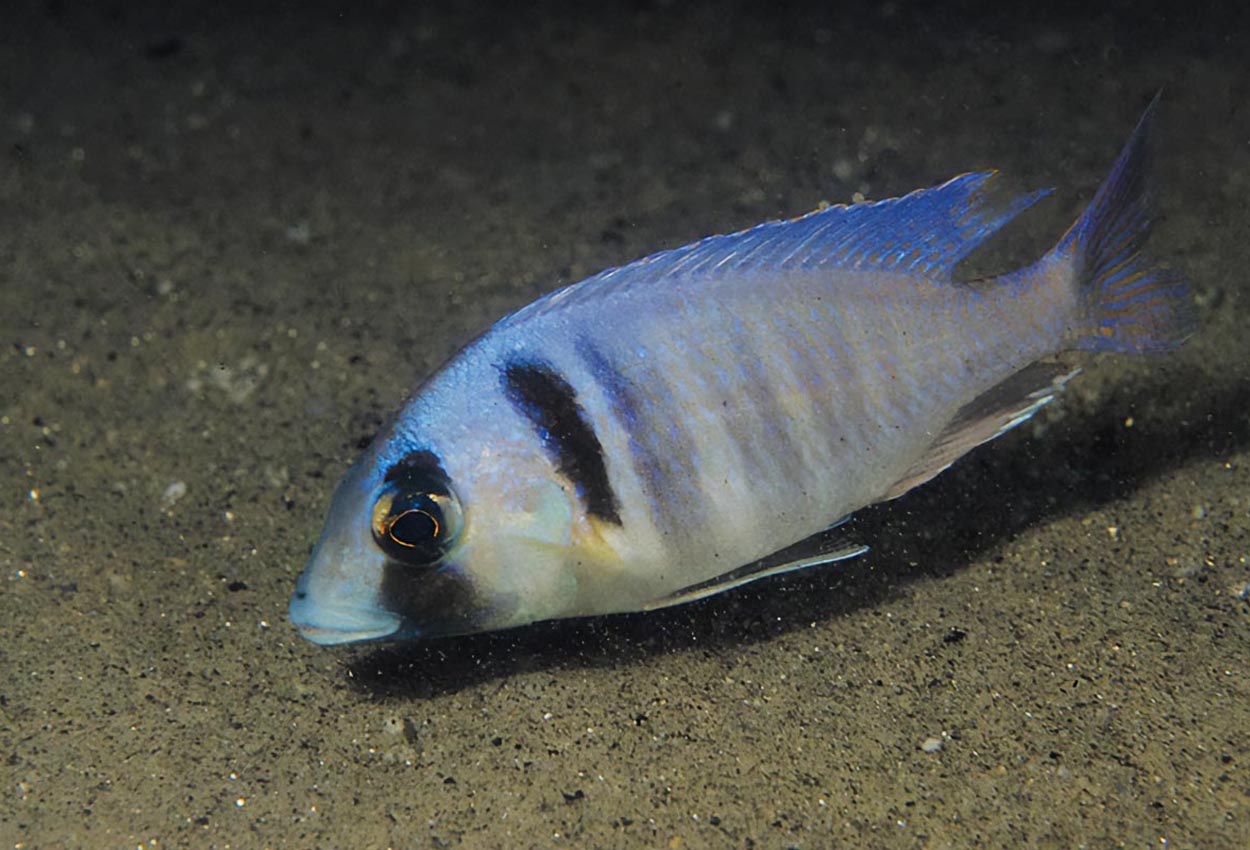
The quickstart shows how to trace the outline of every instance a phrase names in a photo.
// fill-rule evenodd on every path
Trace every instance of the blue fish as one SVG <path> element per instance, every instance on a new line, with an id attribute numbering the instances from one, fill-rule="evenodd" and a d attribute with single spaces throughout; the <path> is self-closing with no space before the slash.
<path id="1" fill-rule="evenodd" d="M 821 533 L 865 505 L 892 499 L 937 475 L 965 453 L 1028 419 L 1053 398 L 1074 372 L 1053 356 L 1068 351 L 1137 353 L 1173 349 L 1195 330 L 1186 283 L 1141 253 L 1152 221 L 1147 161 L 1155 109 L 1153 101 L 1088 207 L 1051 250 L 1032 265 L 986 280 L 956 281 L 954 265 L 1048 191 L 1012 196 L 1001 189 L 995 172 L 971 173 L 899 198 L 827 209 L 664 251 L 557 290 L 499 321 L 426 380 L 338 485 L 320 538 L 290 603 L 290 619 L 305 637 L 320 644 L 442 636 L 506 628 L 546 619 L 655 609 L 704 597 L 768 575 L 837 561 L 864 552 L 862 545 L 820 550 Z"/>

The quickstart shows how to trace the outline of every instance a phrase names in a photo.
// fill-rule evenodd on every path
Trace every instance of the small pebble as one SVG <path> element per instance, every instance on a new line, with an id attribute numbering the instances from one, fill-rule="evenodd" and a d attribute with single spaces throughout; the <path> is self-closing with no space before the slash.
<path id="1" fill-rule="evenodd" d="M 181 499 L 186 495 L 188 489 L 186 483 L 182 481 L 175 481 L 165 488 L 160 500 L 161 510 L 169 510 Z"/>
<path id="2" fill-rule="evenodd" d="M 920 745 L 920 749 L 926 753 L 935 753 L 941 751 L 944 747 L 944 741 L 938 737 L 927 737 Z"/>

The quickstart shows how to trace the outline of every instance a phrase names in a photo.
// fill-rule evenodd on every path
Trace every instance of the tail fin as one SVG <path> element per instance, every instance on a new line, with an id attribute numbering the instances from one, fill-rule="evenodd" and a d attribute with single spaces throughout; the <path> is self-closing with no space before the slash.
<path id="1" fill-rule="evenodd" d="M 1157 265 L 1141 252 L 1152 225 L 1153 194 L 1149 170 L 1154 118 L 1159 95 L 1155 95 L 1093 200 L 1056 246 L 1052 255 L 1071 259 L 1089 314 L 1088 326 L 1075 342 L 1076 348 L 1106 352 L 1140 352 L 1169 350 L 1183 343 L 1198 327 L 1189 296 L 1188 284 L 1177 274 Z"/>

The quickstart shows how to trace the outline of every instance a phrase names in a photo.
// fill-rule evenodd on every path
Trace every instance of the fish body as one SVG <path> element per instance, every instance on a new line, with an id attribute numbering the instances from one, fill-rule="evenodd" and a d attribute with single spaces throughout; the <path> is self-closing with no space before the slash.
<path id="1" fill-rule="evenodd" d="M 964 453 L 1025 420 L 1052 398 L 1073 373 L 1052 356 L 1072 350 L 1134 352 L 1164 350 L 1179 344 L 1195 328 L 1185 283 L 1140 253 L 1151 222 L 1147 162 L 1153 103 L 1088 208 L 1051 251 L 1027 267 L 984 281 L 956 282 L 953 266 L 1046 191 L 1005 196 L 993 172 L 962 175 L 940 186 L 875 203 L 834 207 L 662 252 L 551 293 L 497 323 L 425 381 L 338 486 L 325 528 L 291 602 L 290 617 L 305 636 L 318 643 L 425 637 L 498 629 L 545 619 L 643 610 L 700 598 L 759 577 L 857 555 L 863 546 L 821 551 L 806 543 L 861 507 L 895 497 L 939 473 Z"/>

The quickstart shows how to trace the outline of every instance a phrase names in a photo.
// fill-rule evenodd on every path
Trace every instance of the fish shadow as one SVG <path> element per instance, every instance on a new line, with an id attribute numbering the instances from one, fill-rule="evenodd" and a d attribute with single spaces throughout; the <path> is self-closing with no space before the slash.
<path id="1" fill-rule="evenodd" d="M 974 452 L 933 481 L 890 503 L 862 510 L 851 523 L 831 533 L 834 539 L 867 542 L 873 550 L 858 559 L 768 580 L 690 604 L 657 612 L 544 622 L 503 632 L 403 644 L 383 644 L 347 661 L 352 687 L 373 699 L 422 700 L 537 671 L 615 667 L 642 663 L 666 653 L 743 647 L 883 603 L 904 593 L 910 582 L 953 575 L 1025 528 L 1128 498 L 1149 481 L 1192 460 L 1217 458 L 1250 446 L 1250 379 L 1229 373 L 1216 383 L 1211 372 L 1196 365 L 1158 360 L 1150 373 L 1135 373 L 1104 388 L 1095 404 L 1048 418 L 1041 436 L 1029 435 L 1030 424 Z"/>

